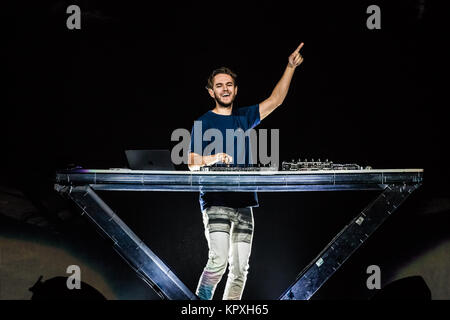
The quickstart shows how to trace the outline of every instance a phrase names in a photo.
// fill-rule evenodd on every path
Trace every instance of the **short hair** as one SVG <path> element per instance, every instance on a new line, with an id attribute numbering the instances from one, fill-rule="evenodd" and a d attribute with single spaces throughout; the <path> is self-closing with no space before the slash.
<path id="1" fill-rule="evenodd" d="M 208 89 L 212 89 L 213 87 L 214 81 L 214 77 L 219 74 L 226 74 L 231 76 L 233 80 L 235 87 L 237 84 L 237 74 L 235 73 L 230 69 L 226 67 L 221 67 L 219 68 L 214 70 L 209 77 L 207 81 L 207 85 L 206 88 Z"/>

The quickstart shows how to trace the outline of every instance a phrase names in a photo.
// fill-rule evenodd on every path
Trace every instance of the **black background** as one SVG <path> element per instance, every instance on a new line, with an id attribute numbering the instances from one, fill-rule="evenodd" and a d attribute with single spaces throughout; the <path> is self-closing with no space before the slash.
<path id="1" fill-rule="evenodd" d="M 2 108 L 2 177 L 4 184 L 27 191 L 34 200 L 56 198 L 42 212 L 58 225 L 58 218 L 52 215 L 59 205 L 72 206 L 59 198 L 51 188 L 54 171 L 73 164 L 94 169 L 126 167 L 125 149 L 171 149 L 175 143 L 170 141 L 171 132 L 177 128 L 190 129 L 194 120 L 214 106 L 204 87 L 210 72 L 219 66 L 228 66 L 238 74 L 239 90 L 235 107 L 259 103 L 268 97 L 285 68 L 288 57 L 301 41 L 304 63 L 297 69 L 284 104 L 262 122 L 259 128 L 280 128 L 280 159 L 303 158 L 327 158 L 337 163 L 352 162 L 377 168 L 425 168 L 425 184 L 372 239 L 317 293 L 316 298 L 366 298 L 372 294 L 365 286 L 367 264 L 380 264 L 386 271 L 386 280 L 400 266 L 433 243 L 449 236 L 443 223 L 448 221 L 448 214 L 430 219 L 420 210 L 434 197 L 448 197 L 447 183 L 449 174 L 445 164 L 448 133 L 445 100 L 441 102 L 444 74 L 443 10 L 430 1 L 379 2 L 311 1 L 279 2 L 257 1 L 235 2 L 155 3 L 96 1 L 42 1 L 33 3 L 20 2 L 4 12 L 11 30 L 1 54 L 5 65 L 7 103 Z M 244 299 L 276 299 L 294 279 L 296 275 L 376 193 L 259 193 L 260 208 L 255 209 L 255 235 L 250 272 Z M 175 272 L 193 291 L 206 259 L 206 248 L 197 193 L 124 193 L 110 192 L 101 195 L 120 216 Z M 111 251 L 102 255 L 120 270 L 113 281 L 128 284 L 135 275 Z M 71 4 L 79 4 L 82 13 L 81 30 L 67 30 L 65 9 Z M 366 9 L 372 3 L 381 7 L 381 30 L 368 30 Z M 158 298 L 137 281 L 131 282 L 136 293 L 132 298 Z M 64 236 L 92 228 L 83 221 L 65 228 Z M 99 236 L 94 233 L 88 238 L 71 240 L 95 244 Z"/>

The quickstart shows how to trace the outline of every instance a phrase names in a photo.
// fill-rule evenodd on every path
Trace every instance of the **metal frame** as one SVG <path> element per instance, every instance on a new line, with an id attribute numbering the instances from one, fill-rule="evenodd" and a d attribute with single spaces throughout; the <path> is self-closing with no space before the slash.
<path id="1" fill-rule="evenodd" d="M 414 190 L 418 188 L 418 185 L 405 185 L 401 186 L 391 185 L 387 185 L 383 192 L 356 217 L 346 226 L 340 232 L 304 270 L 300 274 L 292 285 L 281 295 L 280 300 L 308 300 L 373 233 L 406 199 Z"/>
<path id="2" fill-rule="evenodd" d="M 132 231 L 113 211 L 94 191 L 90 186 L 64 186 L 56 185 L 55 187 L 58 192 L 67 196 L 79 206 L 84 214 L 113 242 L 113 247 L 128 263 L 134 270 L 147 284 L 151 286 L 162 299 L 179 300 L 194 300 L 198 299 L 177 277 L 165 263 L 142 242 Z"/>
<path id="3" fill-rule="evenodd" d="M 406 199 L 411 193 L 422 184 L 423 169 L 404 169 L 325 171 L 291 172 L 281 171 L 259 172 L 195 172 L 173 171 L 135 171 L 123 169 L 117 170 L 80 170 L 62 171 L 56 173 L 55 189 L 75 202 L 89 218 L 93 222 L 99 227 L 102 232 L 112 240 L 114 249 L 122 256 L 144 281 L 148 284 L 164 299 L 184 300 L 189 299 L 194 300 L 199 299 L 176 276 L 167 265 L 150 250 L 101 199 L 93 190 L 126 191 L 185 191 L 189 192 L 210 191 L 246 192 L 250 191 L 267 192 L 330 191 L 349 190 L 382 190 L 381 194 L 347 225 L 299 275 L 295 281 L 278 299 L 289 300 L 309 299 L 368 238 Z"/>

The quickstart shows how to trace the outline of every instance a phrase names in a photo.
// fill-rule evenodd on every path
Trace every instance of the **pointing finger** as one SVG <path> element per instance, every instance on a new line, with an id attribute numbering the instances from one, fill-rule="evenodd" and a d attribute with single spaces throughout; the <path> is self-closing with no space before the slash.
<path id="1" fill-rule="evenodd" d="M 302 42 L 295 51 L 295 52 L 299 52 L 302 47 L 303 47 L 304 43 Z"/>

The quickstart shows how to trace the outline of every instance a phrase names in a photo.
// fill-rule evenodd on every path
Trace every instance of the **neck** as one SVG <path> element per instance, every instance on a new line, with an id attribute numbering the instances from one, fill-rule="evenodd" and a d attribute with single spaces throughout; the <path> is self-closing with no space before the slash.
<path id="1" fill-rule="evenodd" d="M 214 109 L 211 111 L 217 114 L 224 115 L 231 115 L 232 113 L 232 111 L 233 105 L 227 108 L 228 107 L 223 107 L 216 103 L 216 105 Z"/>

